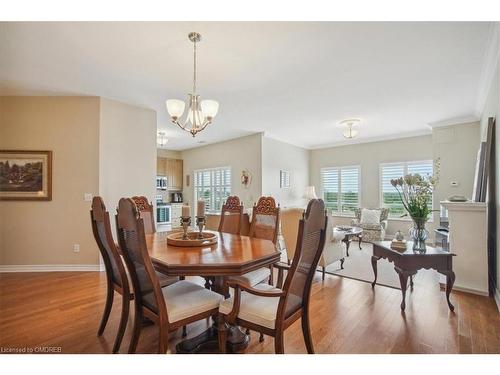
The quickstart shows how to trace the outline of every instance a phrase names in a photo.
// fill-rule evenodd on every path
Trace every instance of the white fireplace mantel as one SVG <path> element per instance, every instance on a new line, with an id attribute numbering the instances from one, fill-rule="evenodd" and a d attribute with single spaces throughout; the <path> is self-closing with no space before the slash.
<path id="1" fill-rule="evenodd" d="M 470 292 L 482 295 L 488 295 L 488 272 L 487 249 L 487 204 L 483 202 L 454 202 L 444 201 L 439 203 L 447 209 L 449 221 L 449 233 L 450 251 L 456 255 L 453 260 L 453 266 L 456 277 L 454 289 Z"/>

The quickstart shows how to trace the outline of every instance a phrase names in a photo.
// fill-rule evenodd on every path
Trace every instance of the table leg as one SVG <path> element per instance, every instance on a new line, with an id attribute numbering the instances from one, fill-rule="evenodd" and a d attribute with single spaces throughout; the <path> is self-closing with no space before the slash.
<path id="1" fill-rule="evenodd" d="M 346 238 L 344 241 L 346 245 L 346 256 L 349 257 L 349 249 L 351 240 L 350 239 L 347 235 Z"/>
<path id="2" fill-rule="evenodd" d="M 341 262 L 340 266 L 341 264 L 341 269 L 344 269 L 343 264 L 344 264 L 345 258 L 343 258 L 339 261 Z"/>
<path id="3" fill-rule="evenodd" d="M 371 285 L 373 289 L 375 285 L 377 280 L 377 262 L 380 258 L 381 257 L 372 256 L 371 258 L 371 262 L 374 274 L 374 280 Z"/>
<path id="4" fill-rule="evenodd" d="M 176 345 L 177 353 L 218 353 L 218 332 L 217 325 L 219 324 L 217 315 L 214 319 L 213 325 L 203 332 L 195 337 L 182 341 Z M 229 326 L 227 333 L 227 352 L 238 352 L 246 348 L 250 340 L 250 336 L 241 331 L 240 327 L 234 326 Z M 213 277 L 211 285 L 212 290 L 227 297 L 229 296 L 229 292 L 224 277 Z"/>
<path id="5" fill-rule="evenodd" d="M 401 288 L 402 294 L 402 301 L 400 306 L 402 311 L 404 311 L 406 306 L 405 302 L 407 286 L 407 282 L 409 274 L 405 272 L 400 269 L 395 267 L 395 269 L 398 274 L 400 281 Z"/>
<path id="6" fill-rule="evenodd" d="M 450 299 L 450 294 L 454 284 L 455 279 L 455 275 L 453 271 L 442 272 L 446 277 L 446 297 L 449 309 L 454 312 L 454 306 L 451 304 Z"/>
<path id="7" fill-rule="evenodd" d="M 358 235 L 358 241 L 359 249 L 362 250 L 361 244 L 362 242 L 362 235 Z"/>
<path id="8" fill-rule="evenodd" d="M 414 282 L 413 284 L 413 275 L 411 275 L 410 278 L 410 287 L 413 291 Z"/>

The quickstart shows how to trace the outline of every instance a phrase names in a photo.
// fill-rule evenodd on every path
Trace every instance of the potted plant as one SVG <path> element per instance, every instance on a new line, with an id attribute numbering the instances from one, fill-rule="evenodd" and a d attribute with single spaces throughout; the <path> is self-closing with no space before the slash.
<path id="1" fill-rule="evenodd" d="M 413 242 L 413 250 L 417 251 L 426 252 L 426 247 L 425 242 L 428 236 L 428 232 L 425 228 L 425 225 L 433 211 L 432 208 L 432 193 L 435 187 L 438 183 L 439 177 L 440 159 L 435 162 L 435 168 L 436 172 L 434 176 L 429 175 L 425 176 L 418 174 L 408 174 L 403 177 L 391 180 L 391 184 L 397 191 L 404 207 L 407 212 L 404 216 L 409 215 L 413 221 L 413 228 L 410 229 L 410 237 Z"/>

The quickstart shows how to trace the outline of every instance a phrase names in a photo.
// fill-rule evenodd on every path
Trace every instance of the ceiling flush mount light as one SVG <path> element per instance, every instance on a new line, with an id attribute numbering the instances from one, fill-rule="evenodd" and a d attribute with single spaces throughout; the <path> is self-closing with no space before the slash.
<path id="1" fill-rule="evenodd" d="M 157 146 L 161 148 L 165 146 L 168 142 L 168 138 L 166 137 L 166 133 L 164 132 L 158 132 L 157 135 Z"/>
<path id="2" fill-rule="evenodd" d="M 196 76 L 197 72 L 196 49 L 196 43 L 201 41 L 201 35 L 195 31 L 188 34 L 189 41 L 193 42 L 194 47 L 193 60 L 193 88 L 192 93 L 188 94 L 188 110 L 184 121 L 180 121 L 180 119 L 184 113 L 185 105 L 185 101 L 174 99 L 170 99 L 166 101 L 167 110 L 173 123 L 178 125 L 182 129 L 188 132 L 194 137 L 198 133 L 202 131 L 210 124 L 211 124 L 218 111 L 219 105 L 217 101 L 211 100 L 200 100 L 200 96 L 196 94 Z"/>
<path id="3" fill-rule="evenodd" d="M 347 119 L 342 121 L 338 124 L 341 126 L 346 127 L 346 129 L 342 131 L 343 136 L 346 138 L 350 139 L 355 138 L 358 134 L 358 130 L 354 129 L 358 124 L 359 126 L 360 120 L 358 119 Z"/>

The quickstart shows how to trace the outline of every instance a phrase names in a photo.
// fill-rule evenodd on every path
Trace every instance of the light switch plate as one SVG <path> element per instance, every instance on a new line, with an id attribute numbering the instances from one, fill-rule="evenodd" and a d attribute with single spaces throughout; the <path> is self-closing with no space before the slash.
<path id="1" fill-rule="evenodd" d="M 93 194 L 91 193 L 84 193 L 84 201 L 88 201 L 88 202 L 92 201 L 93 197 Z"/>

